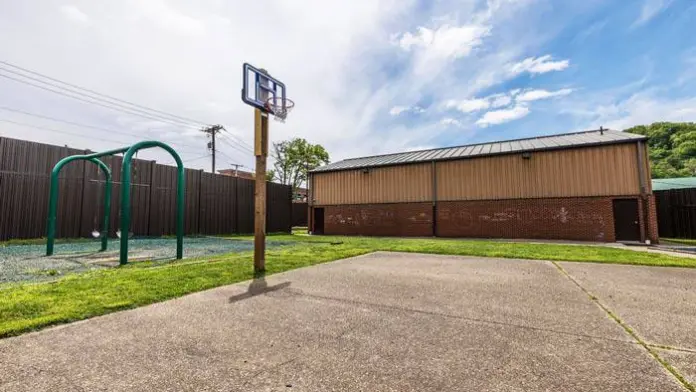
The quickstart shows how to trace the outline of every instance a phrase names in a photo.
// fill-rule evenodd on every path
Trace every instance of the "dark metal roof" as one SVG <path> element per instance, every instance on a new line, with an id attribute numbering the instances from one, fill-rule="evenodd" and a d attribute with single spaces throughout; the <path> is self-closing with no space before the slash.
<path id="1" fill-rule="evenodd" d="M 458 159 L 482 156 L 506 154 L 529 151 L 537 151 L 583 147 L 599 145 L 624 143 L 645 140 L 645 136 L 612 130 L 594 130 L 589 131 L 528 138 L 433 149 L 348 159 L 336 162 L 317 168 L 311 172 L 324 172 L 414 163 Z"/>

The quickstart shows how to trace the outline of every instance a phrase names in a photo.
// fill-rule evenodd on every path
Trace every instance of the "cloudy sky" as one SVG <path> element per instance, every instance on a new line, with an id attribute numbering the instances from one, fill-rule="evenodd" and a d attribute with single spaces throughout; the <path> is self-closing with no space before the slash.
<path id="1" fill-rule="evenodd" d="M 229 132 L 220 135 L 218 169 L 234 163 L 252 167 L 253 110 L 240 101 L 241 67 L 244 61 L 267 69 L 286 84 L 297 106 L 285 124 L 271 122 L 271 139 L 277 141 L 297 136 L 325 146 L 333 159 L 582 130 L 602 126 L 617 129 L 658 121 L 696 121 L 696 0 L 295 0 L 197 0 L 83 0 L 0 0 L 0 135 L 101 151 L 146 139 L 167 141 L 180 151 L 188 167 L 209 169 L 205 136 L 197 130 L 204 124 L 223 124 Z M 170 160 L 158 151 L 148 151 L 139 156 L 165 162 Z M 88 94 L 59 82 L 65 82 L 110 96 Z"/>

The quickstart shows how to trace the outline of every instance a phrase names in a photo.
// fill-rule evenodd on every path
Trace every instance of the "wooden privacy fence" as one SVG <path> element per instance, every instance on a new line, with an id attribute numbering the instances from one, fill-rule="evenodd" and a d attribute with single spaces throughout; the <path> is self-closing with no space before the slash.
<path id="1" fill-rule="evenodd" d="M 658 232 L 661 237 L 672 238 L 696 238 L 696 188 L 689 188 L 685 189 L 674 189 L 654 192 L 656 204 L 658 223 Z"/>
<path id="2" fill-rule="evenodd" d="M 50 171 L 59 160 L 69 155 L 84 154 L 88 151 L 0 137 L 0 240 L 19 238 L 45 237 Z M 186 169 L 185 234 L 229 234 L 252 233 L 254 229 L 254 181 L 195 170 Z M 131 231 L 136 235 L 157 236 L 175 234 L 176 168 L 151 161 L 133 159 L 132 218 Z M 99 230 L 103 209 L 104 178 L 96 164 L 83 161 L 69 163 L 61 172 L 59 186 L 57 233 L 59 237 L 89 237 L 94 229 Z M 267 232 L 290 232 L 292 221 L 292 192 L 290 186 L 267 182 Z M 112 208 L 109 235 L 114 237 L 119 225 L 121 156 L 113 156 L 102 159 L 112 169 L 113 179 Z"/>

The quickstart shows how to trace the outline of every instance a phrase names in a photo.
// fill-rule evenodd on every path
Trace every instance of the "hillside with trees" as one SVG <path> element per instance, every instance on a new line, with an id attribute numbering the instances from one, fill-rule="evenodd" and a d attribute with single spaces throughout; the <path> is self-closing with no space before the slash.
<path id="1" fill-rule="evenodd" d="M 658 122 L 648 125 L 637 126 L 624 130 L 628 132 L 648 136 L 648 141 L 652 178 L 696 177 L 696 123 L 680 123 Z"/>

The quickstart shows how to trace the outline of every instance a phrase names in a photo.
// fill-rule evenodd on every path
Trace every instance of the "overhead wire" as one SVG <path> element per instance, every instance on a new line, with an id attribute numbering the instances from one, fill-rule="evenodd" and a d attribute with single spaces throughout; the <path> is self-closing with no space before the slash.
<path id="1" fill-rule="evenodd" d="M 162 117 L 157 117 L 122 108 L 117 107 L 108 102 L 104 103 L 97 100 L 84 99 L 85 97 L 95 99 L 87 95 L 83 95 L 84 97 L 73 95 L 54 89 L 24 80 L 0 73 L 0 77 L 8 79 L 38 88 L 47 91 L 70 98 L 86 103 L 129 114 L 145 118 L 151 120 L 159 121 L 172 124 L 197 129 L 200 127 L 191 124 L 187 124 L 176 121 L 169 120 Z M 66 90 L 74 93 L 72 90 L 64 89 Z M 0 67 L 0 71 L 5 70 Z"/>
<path id="2" fill-rule="evenodd" d="M 221 129 L 232 137 L 236 139 L 244 148 L 249 150 L 249 151 L 253 152 L 253 147 L 247 143 L 238 136 L 234 134 L 225 128 L 224 127 Z"/>
<path id="3" fill-rule="evenodd" d="M 242 149 L 234 144 L 233 144 L 225 139 L 217 139 L 220 143 L 241 153 L 243 157 L 250 157 L 254 155 L 249 153 L 251 152 Z"/>
<path id="4" fill-rule="evenodd" d="M 200 121 L 162 111 L 155 109 L 129 101 L 125 100 L 105 94 L 86 88 L 60 80 L 13 64 L 0 60 L 0 63 L 13 68 L 18 69 L 27 73 L 35 75 L 81 90 L 115 101 L 123 103 L 150 111 L 181 119 L 192 123 L 196 123 L 203 126 L 210 125 Z"/>
<path id="5" fill-rule="evenodd" d="M 0 106 L 0 110 L 4 110 L 29 116 L 35 117 L 66 124 L 80 127 L 93 129 L 106 131 L 110 133 L 120 134 L 129 136 L 142 137 L 142 134 L 130 133 L 92 125 L 84 124 L 76 122 L 43 115 L 22 110 L 8 107 L 4 106 Z M 169 142 L 169 144 L 191 148 L 195 149 L 199 149 L 199 146 L 194 146 L 189 144 L 185 144 L 180 142 Z"/>
<path id="6" fill-rule="evenodd" d="M 194 128 L 198 128 L 207 124 L 200 121 L 155 109 L 129 101 L 118 98 L 57 79 L 29 69 L 0 60 L 0 64 L 20 70 L 23 72 L 56 82 L 66 86 L 72 87 L 72 89 L 52 83 L 0 66 L 0 70 L 59 89 L 57 90 L 0 73 L 1 77 L 25 84 L 64 96 L 87 103 L 145 118 L 153 120 L 167 122 L 172 124 Z M 223 128 L 226 133 L 240 143 L 240 148 L 250 153 L 253 153 L 253 148 L 238 136 Z M 89 94 L 79 91 L 73 89 L 85 91 Z M 63 91 L 69 91 L 72 94 L 68 94 Z"/>
<path id="7" fill-rule="evenodd" d="M 193 158 L 187 159 L 182 159 L 182 162 L 190 162 L 198 160 L 205 158 L 210 157 L 210 154 L 207 154 Z M 161 164 L 165 165 L 169 165 L 174 163 L 177 161 L 168 161 L 166 162 L 162 162 Z"/>
<path id="8" fill-rule="evenodd" d="M 90 139 L 95 139 L 91 136 L 77 133 L 51 128 L 30 124 L 4 119 L 0 119 L 0 122 L 3 122 L 37 129 L 49 131 L 57 133 L 65 134 L 78 137 Z M 100 137 L 100 140 L 112 142 L 121 145 L 123 144 L 123 141 Z"/>

